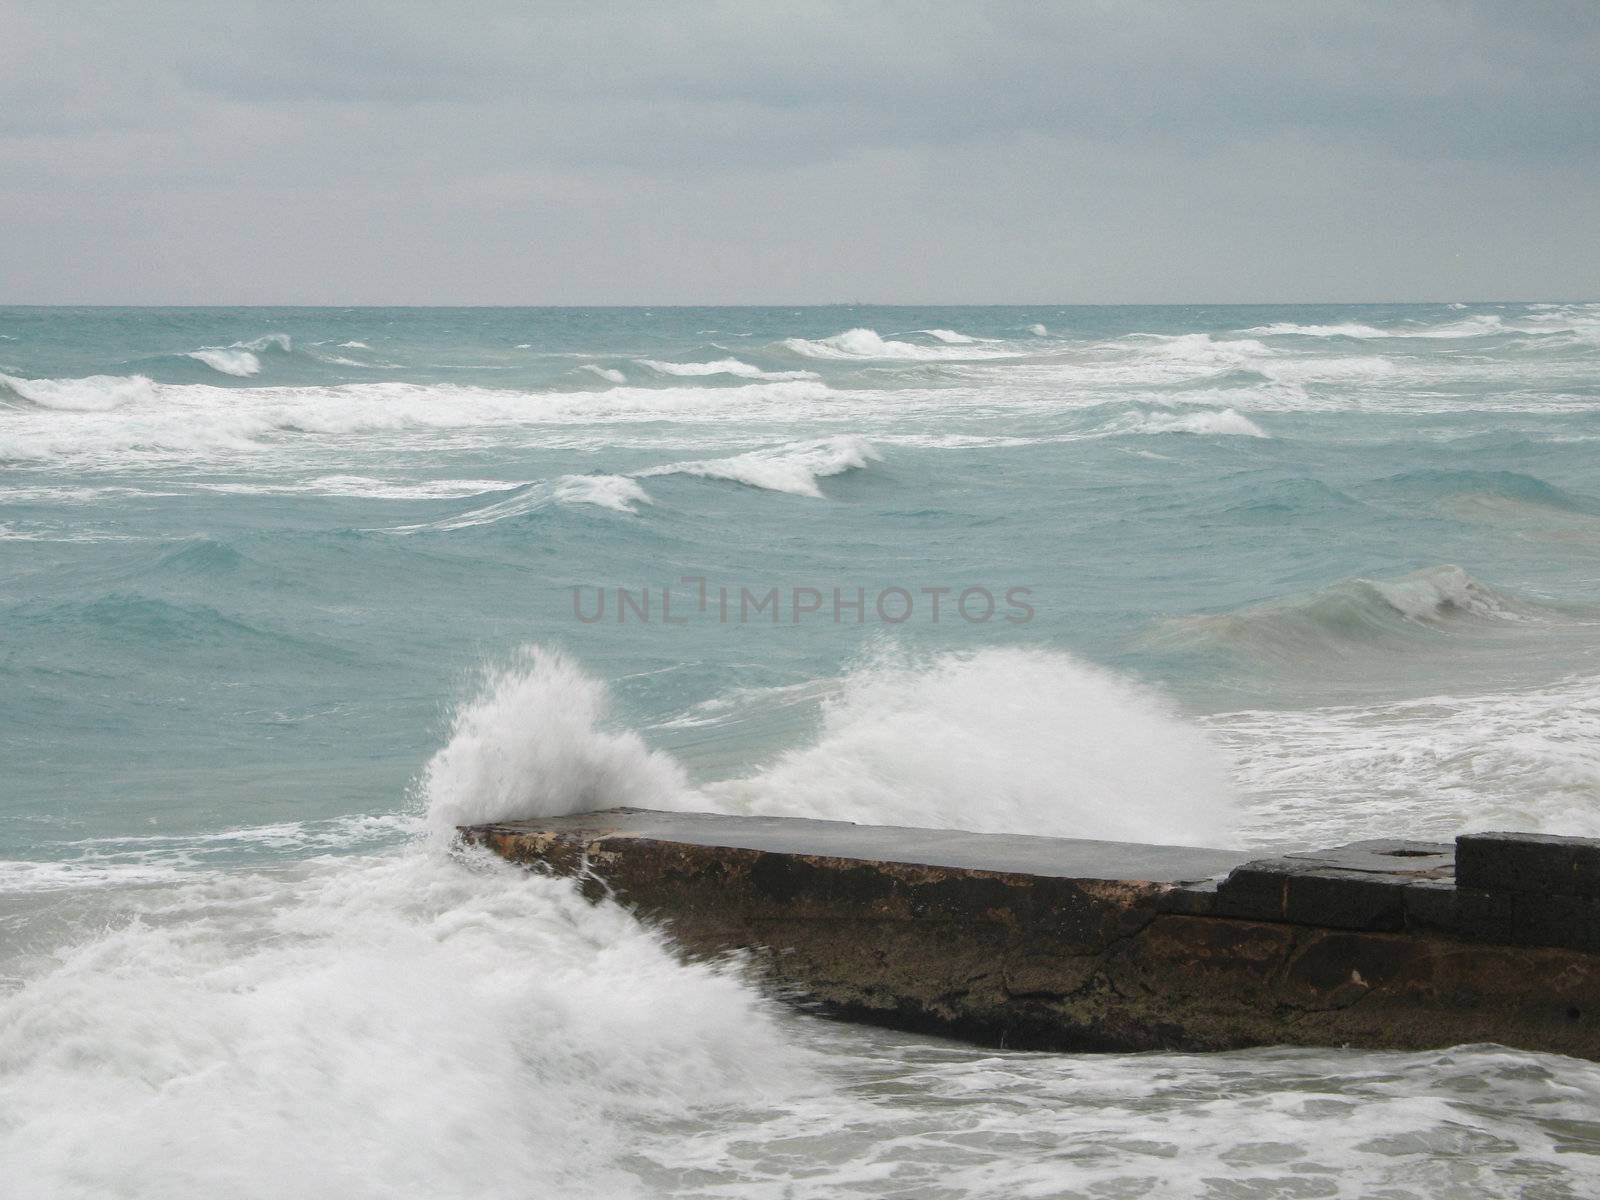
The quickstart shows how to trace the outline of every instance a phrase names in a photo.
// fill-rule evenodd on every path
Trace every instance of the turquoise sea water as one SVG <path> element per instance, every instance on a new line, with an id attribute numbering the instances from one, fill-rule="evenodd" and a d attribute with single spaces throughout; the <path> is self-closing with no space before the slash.
<path id="1" fill-rule="evenodd" d="M 971 828 L 1239 845 L 1309 844 L 1502 826 L 1600 836 L 1600 304 L 1405 306 L 686 309 L 0 309 L 0 1129 L 38 1195 L 166 1194 L 520 1195 L 530 1172 L 556 1193 L 798 1195 L 1358 1195 L 1587 1194 L 1598 1173 L 1600 1077 L 1586 1064 L 1478 1047 L 1432 1055 L 1002 1056 L 793 1018 L 733 978 L 683 967 L 621 914 L 450 856 L 427 832 L 458 819 L 648 802 Z"/>

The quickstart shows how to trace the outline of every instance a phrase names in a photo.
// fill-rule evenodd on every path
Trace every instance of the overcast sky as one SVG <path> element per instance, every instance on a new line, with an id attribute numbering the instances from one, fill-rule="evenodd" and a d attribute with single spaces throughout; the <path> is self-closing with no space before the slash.
<path id="1" fill-rule="evenodd" d="M 1600 296 L 1600 2 L 1540 3 L 1165 2 L 677 3 L 341 3 L 0 0 L 0 303 L 997 303 L 1579 298 Z"/>

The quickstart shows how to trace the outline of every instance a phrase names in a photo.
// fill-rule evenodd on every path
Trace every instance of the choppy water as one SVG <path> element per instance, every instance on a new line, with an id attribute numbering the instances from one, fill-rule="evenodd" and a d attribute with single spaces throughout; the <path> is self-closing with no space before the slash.
<path id="1" fill-rule="evenodd" d="M 1590 1196 L 1600 1189 L 1600 1068 L 1484 1046 L 1413 1055 L 1269 1050 L 1207 1057 L 1001 1054 L 811 1020 L 775 1008 L 731 973 L 683 965 L 620 910 L 577 902 L 563 885 L 450 855 L 443 832 L 457 819 L 644 803 L 1045 833 L 1270 846 L 1503 826 L 1600 835 L 1600 304 L 1393 307 L 566 310 L 0 310 L 0 1162 L 17 1196 L 957 1196 Z"/>

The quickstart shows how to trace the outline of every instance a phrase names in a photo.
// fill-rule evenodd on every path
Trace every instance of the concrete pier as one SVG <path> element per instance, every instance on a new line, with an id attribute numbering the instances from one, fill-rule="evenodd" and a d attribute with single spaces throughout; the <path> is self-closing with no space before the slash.
<path id="1" fill-rule="evenodd" d="M 1485 1041 L 1600 1060 L 1600 841 L 1494 833 L 1462 837 L 1457 844 L 1378 841 L 1269 858 L 1222 850 L 856 825 L 841 822 L 619 809 L 576 816 L 466 827 L 462 836 L 515 862 L 575 878 L 590 896 L 610 895 L 665 929 L 691 957 L 743 954 L 779 993 L 844 1017 L 1003 1045 L 1076 1050 L 1224 1049 L 1274 1043 L 1416 1049 Z"/>

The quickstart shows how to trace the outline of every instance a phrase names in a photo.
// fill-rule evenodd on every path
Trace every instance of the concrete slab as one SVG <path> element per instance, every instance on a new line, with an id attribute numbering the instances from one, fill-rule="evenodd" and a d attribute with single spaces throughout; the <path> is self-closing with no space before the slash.
<path id="1" fill-rule="evenodd" d="M 785 997 L 839 1016 L 1003 1045 L 1082 1050 L 1219 1049 L 1268 1044 L 1424 1048 L 1483 1041 L 1600 1059 L 1600 901 L 1581 896 L 1456 887 L 1450 845 L 1385 840 L 1260 860 L 1235 851 L 855 825 L 843 822 L 623 809 L 559 818 L 466 827 L 462 836 L 510 860 L 573 879 L 588 897 L 616 899 L 668 934 L 688 958 L 738 959 Z M 1589 847 L 1561 845 L 1562 862 L 1586 863 Z"/>
<path id="2" fill-rule="evenodd" d="M 1486 832 L 1458 837 L 1457 850 L 1459 886 L 1486 891 L 1564 895 L 1600 899 L 1600 840 L 1564 836 L 1508 832 Z"/>
<path id="3" fill-rule="evenodd" d="M 534 833 L 570 838 L 643 838 L 688 845 L 1057 878 L 1181 883 L 1205 881 L 1222 875 L 1251 858 L 1242 851 L 887 826 L 872 826 L 827 820 L 620 808 L 591 813 L 519 822 L 498 822 L 486 827 L 513 833 Z"/>

